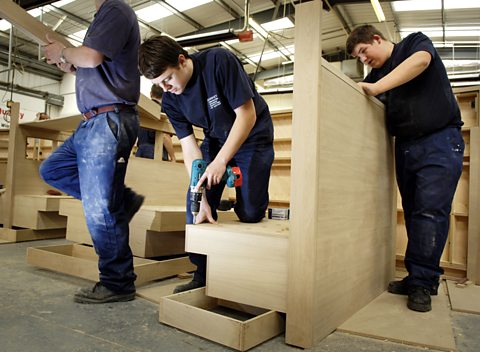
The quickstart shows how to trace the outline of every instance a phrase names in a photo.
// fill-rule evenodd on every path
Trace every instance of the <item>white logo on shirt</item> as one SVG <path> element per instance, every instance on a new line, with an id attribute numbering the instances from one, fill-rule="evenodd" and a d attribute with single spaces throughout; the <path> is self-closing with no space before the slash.
<path id="1" fill-rule="evenodd" d="M 221 103 L 217 95 L 215 95 L 213 96 L 208 98 L 207 100 L 209 107 L 210 111 L 211 110 L 221 105 Z"/>

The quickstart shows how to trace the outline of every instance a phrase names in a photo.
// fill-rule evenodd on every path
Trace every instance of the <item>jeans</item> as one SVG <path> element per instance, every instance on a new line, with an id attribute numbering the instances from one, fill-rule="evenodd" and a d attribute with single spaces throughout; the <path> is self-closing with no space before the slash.
<path id="1" fill-rule="evenodd" d="M 402 198 L 408 241 L 405 257 L 405 265 L 409 273 L 407 281 L 409 285 L 421 286 L 432 290 L 437 288 L 439 284 L 439 278 L 443 271 L 440 266 L 440 259 L 446 243 L 449 227 L 449 217 L 453 198 L 462 170 L 464 144 L 460 130 L 455 127 L 448 127 L 442 130 L 416 140 L 407 142 L 396 142 L 396 172 L 398 185 Z"/>
<path id="2" fill-rule="evenodd" d="M 234 210 L 241 222 L 254 223 L 261 221 L 264 217 L 269 201 L 268 188 L 271 168 L 274 157 L 273 144 L 267 144 L 265 145 L 243 145 L 237 152 L 228 165 L 239 167 L 242 173 L 242 186 L 236 189 L 236 202 Z M 206 191 L 206 196 L 212 211 L 212 216 L 216 220 L 218 216 L 216 209 L 218 208 L 225 185 L 225 181 L 211 187 L 211 189 Z M 206 256 L 194 253 L 189 253 L 190 261 L 198 267 L 194 275 L 194 280 L 205 284 L 206 278 Z M 220 149 L 220 147 L 217 142 L 205 138 L 201 146 L 202 155 L 204 160 L 209 163 L 214 159 Z M 190 210 L 190 192 L 188 189 L 187 198 L 187 224 L 193 224 L 193 216 Z"/>
<path id="3" fill-rule="evenodd" d="M 99 257 L 100 282 L 109 289 L 118 292 L 135 292 L 134 283 L 136 276 L 133 270 L 133 258 L 129 243 L 129 226 L 125 211 L 135 194 L 123 184 L 130 153 L 137 137 L 139 122 L 136 110 L 132 108 L 100 114 L 86 121 L 81 122 L 74 133 L 46 160 L 40 165 L 40 176 L 50 185 L 82 201 L 87 225 L 91 235 L 96 253 Z"/>

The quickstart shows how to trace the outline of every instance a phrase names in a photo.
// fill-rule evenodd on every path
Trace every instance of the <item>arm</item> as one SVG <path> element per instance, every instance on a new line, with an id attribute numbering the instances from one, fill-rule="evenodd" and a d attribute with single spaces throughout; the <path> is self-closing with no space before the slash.
<path id="1" fill-rule="evenodd" d="M 410 56 L 387 75 L 375 83 L 368 83 L 360 82 L 359 84 L 367 95 L 375 96 L 397 87 L 406 83 L 418 76 L 427 69 L 431 61 L 431 54 L 425 51 L 418 51 Z"/>
<path id="2" fill-rule="evenodd" d="M 173 145 L 172 141 L 171 136 L 165 133 L 163 135 L 163 145 L 165 148 L 171 160 L 174 162 L 176 161 Z"/>
<path id="3" fill-rule="evenodd" d="M 51 39 L 47 34 L 47 41 L 50 43 L 44 47 L 45 55 L 49 64 L 62 64 L 60 59 L 63 49 L 63 55 L 67 62 L 68 63 L 76 67 L 92 68 L 96 67 L 102 63 L 104 58 L 104 55 L 98 51 L 85 46 L 75 47 L 66 47 L 61 43 Z"/>
<path id="4" fill-rule="evenodd" d="M 207 179 L 207 187 L 209 188 L 213 185 L 220 183 L 221 180 L 226 169 L 227 164 L 235 154 L 243 143 L 247 138 L 255 124 L 256 120 L 256 113 L 254 104 L 252 99 L 249 99 L 242 105 L 235 109 L 236 118 L 228 137 L 225 143 L 213 161 L 208 166 L 199 182 L 200 185 Z"/>
<path id="5" fill-rule="evenodd" d="M 193 160 L 198 159 L 202 159 L 202 153 L 196 142 L 195 136 L 192 134 L 188 136 L 181 139 L 180 141 L 182 148 L 184 163 L 189 175 L 189 179 L 191 176 L 191 169 Z M 199 213 L 196 219 L 196 224 L 202 223 L 206 220 L 211 223 L 216 223 L 212 216 L 210 207 L 208 203 L 206 195 L 204 190 L 201 203 Z"/>

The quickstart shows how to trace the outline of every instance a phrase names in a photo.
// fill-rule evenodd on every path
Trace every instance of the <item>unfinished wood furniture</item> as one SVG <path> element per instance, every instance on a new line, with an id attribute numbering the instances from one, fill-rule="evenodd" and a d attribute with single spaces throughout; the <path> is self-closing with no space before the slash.
<path id="1" fill-rule="evenodd" d="M 160 301 L 159 314 L 161 322 L 200 336 L 240 351 L 245 351 L 265 341 L 282 333 L 285 328 L 285 320 L 279 313 L 210 297 L 205 295 L 205 287 L 178 294 L 164 297 Z"/>
<path id="2" fill-rule="evenodd" d="M 441 266 L 445 269 L 446 277 L 467 277 L 479 285 L 480 279 L 480 207 L 478 194 L 480 190 L 480 172 L 479 168 L 480 162 L 480 129 L 479 125 L 480 115 L 479 108 L 480 86 L 471 87 L 455 88 L 454 92 L 460 107 L 463 122 L 462 133 L 465 143 L 465 150 L 462 174 L 455 193 L 450 216 L 450 225 L 447 243 L 441 258 Z M 396 250 L 398 267 L 402 267 L 407 243 L 407 237 L 400 195 L 397 196 L 397 245 Z"/>
<path id="3" fill-rule="evenodd" d="M 69 135 L 68 131 L 73 130 L 78 123 L 79 117 L 68 118 L 19 124 L 19 114 L 20 108 L 18 103 L 13 103 L 11 109 L 7 167 L 5 185 L 6 191 L 1 197 L 2 207 L 1 220 L 3 227 L 0 231 L 0 238 L 6 241 L 21 241 L 45 238 L 56 238 L 65 236 L 65 218 L 58 215 L 59 197 L 48 196 L 47 191 L 51 189 L 40 177 L 38 171 L 41 160 L 27 159 L 27 138 L 35 138 L 52 140 L 56 143 L 64 141 Z"/>
<path id="4" fill-rule="evenodd" d="M 237 302 L 265 307 L 271 306 L 271 301 L 278 301 L 278 310 L 286 312 L 286 343 L 305 348 L 311 347 L 329 334 L 348 318 L 384 291 L 394 272 L 395 197 L 392 140 L 386 132 L 384 106 L 378 100 L 366 96 L 356 84 L 321 58 L 321 1 L 313 1 L 296 5 L 295 75 L 292 132 L 291 190 L 290 195 L 291 217 L 279 234 L 272 221 L 256 224 L 225 223 L 217 225 L 187 225 L 187 248 L 198 248 L 207 253 L 207 296 L 223 299 L 241 291 L 235 298 Z M 234 288 L 225 284 L 231 269 L 236 274 L 247 272 L 249 277 L 235 282 Z M 197 243 L 203 235 L 207 235 L 206 243 Z M 272 289 L 264 283 L 265 277 L 272 283 Z M 228 258 L 219 252 L 229 249 Z M 267 252 L 263 250 L 267 245 L 275 246 Z M 266 299 L 273 291 L 273 298 L 265 303 Z M 245 256 L 250 250 L 251 256 Z"/>

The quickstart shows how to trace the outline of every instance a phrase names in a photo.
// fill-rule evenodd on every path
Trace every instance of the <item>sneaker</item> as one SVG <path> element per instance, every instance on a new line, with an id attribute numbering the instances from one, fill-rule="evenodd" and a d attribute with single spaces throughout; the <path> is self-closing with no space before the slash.
<path id="1" fill-rule="evenodd" d="M 174 291 L 173 292 L 174 294 L 186 291 L 192 290 L 198 288 L 203 287 L 206 285 L 204 283 L 197 281 L 193 280 L 188 283 L 175 287 Z"/>
<path id="2" fill-rule="evenodd" d="M 115 302 L 124 302 L 132 300 L 135 298 L 135 292 L 127 293 L 118 293 L 111 290 L 106 287 L 99 282 L 97 282 L 93 287 L 83 288 L 76 292 L 74 296 L 74 301 L 78 303 L 84 303 L 97 304 Z"/>
<path id="3" fill-rule="evenodd" d="M 387 291 L 394 294 L 403 295 L 408 295 L 409 287 L 407 280 L 408 276 L 403 279 L 399 281 L 391 281 L 388 286 Z M 430 295 L 438 295 L 438 290 L 437 288 L 433 288 L 428 291 L 430 291 Z"/>
<path id="4" fill-rule="evenodd" d="M 412 310 L 420 312 L 427 312 L 431 310 L 431 303 L 430 290 L 424 287 L 418 286 L 413 286 L 409 289 L 408 296 L 407 307 Z"/>
<path id="5" fill-rule="evenodd" d="M 125 211 L 128 221 L 129 222 L 131 221 L 134 216 L 138 211 L 143 203 L 145 199 L 144 195 L 136 194 L 136 192 L 130 204 L 127 205 Z"/>

